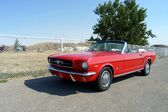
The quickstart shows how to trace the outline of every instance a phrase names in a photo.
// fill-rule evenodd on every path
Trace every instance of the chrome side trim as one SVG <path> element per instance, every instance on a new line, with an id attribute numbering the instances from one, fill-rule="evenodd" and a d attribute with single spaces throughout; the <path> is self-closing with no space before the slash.
<path id="1" fill-rule="evenodd" d="M 95 72 L 87 72 L 85 73 L 73 72 L 63 70 L 57 69 L 54 68 L 49 65 L 48 68 L 48 70 L 50 70 L 54 71 L 68 74 L 73 75 L 87 76 L 95 75 L 97 73 Z"/>
<path id="2" fill-rule="evenodd" d="M 144 68 L 136 70 L 130 72 L 122 73 L 124 74 L 119 74 L 116 76 L 113 77 L 117 78 L 115 77 L 120 77 L 126 75 L 140 71 L 144 69 Z"/>

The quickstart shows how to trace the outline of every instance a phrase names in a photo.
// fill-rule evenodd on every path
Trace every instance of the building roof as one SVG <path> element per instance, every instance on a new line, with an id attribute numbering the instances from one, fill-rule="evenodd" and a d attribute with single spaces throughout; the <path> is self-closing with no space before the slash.
<path id="1" fill-rule="evenodd" d="M 168 45 L 156 44 L 157 45 L 153 45 L 153 47 L 163 47 L 168 48 Z"/>

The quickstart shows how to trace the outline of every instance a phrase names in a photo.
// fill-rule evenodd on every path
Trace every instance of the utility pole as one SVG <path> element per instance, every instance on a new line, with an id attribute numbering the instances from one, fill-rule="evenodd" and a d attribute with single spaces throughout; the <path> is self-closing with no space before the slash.
<path id="1" fill-rule="evenodd" d="M 63 39 L 59 40 L 61 41 L 61 52 L 63 53 L 64 52 L 63 45 Z"/>

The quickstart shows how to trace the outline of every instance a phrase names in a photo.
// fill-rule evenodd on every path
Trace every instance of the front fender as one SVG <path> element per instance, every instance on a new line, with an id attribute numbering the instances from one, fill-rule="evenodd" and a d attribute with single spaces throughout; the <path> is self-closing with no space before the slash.
<path id="1" fill-rule="evenodd" d="M 100 72 L 104 67 L 109 66 L 112 70 L 114 75 L 115 73 L 115 72 L 113 64 L 109 63 L 104 63 L 106 64 L 101 64 L 98 70 L 98 73 L 100 73 Z"/>
<path id="2" fill-rule="evenodd" d="M 144 60 L 143 66 L 145 66 L 146 62 L 149 60 L 151 60 L 151 65 L 152 63 L 152 58 L 150 57 L 146 57 Z"/>

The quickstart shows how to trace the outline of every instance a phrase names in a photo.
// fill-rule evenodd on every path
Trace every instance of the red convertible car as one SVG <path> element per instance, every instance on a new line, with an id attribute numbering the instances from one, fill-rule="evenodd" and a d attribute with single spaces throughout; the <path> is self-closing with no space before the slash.
<path id="1" fill-rule="evenodd" d="M 74 81 L 85 82 L 94 82 L 99 91 L 103 91 L 107 90 L 110 86 L 113 80 L 113 78 L 121 76 L 135 72 L 139 71 L 143 72 L 141 73 L 146 76 L 149 75 L 151 67 L 155 60 L 155 52 L 151 52 L 143 50 L 132 51 L 127 42 L 123 41 L 105 41 L 103 42 L 98 42 L 92 46 L 90 48 L 87 52 L 76 53 L 66 54 L 56 55 L 54 54 L 49 56 L 48 59 L 49 64 L 48 68 L 52 75 L 56 75 L 61 78 L 70 80 Z"/>

